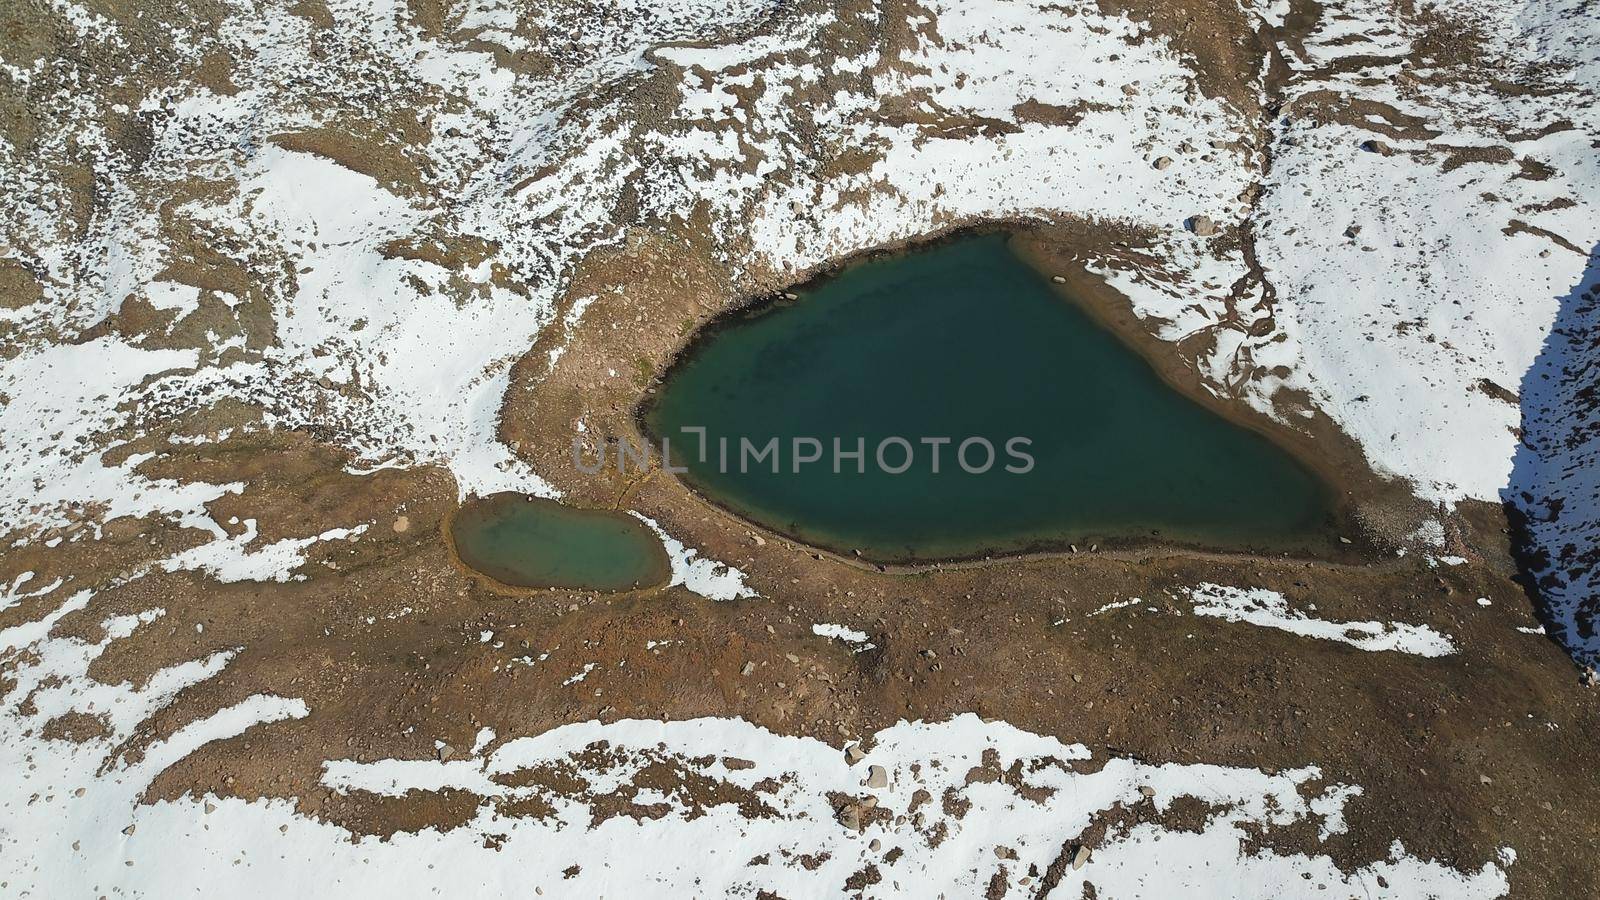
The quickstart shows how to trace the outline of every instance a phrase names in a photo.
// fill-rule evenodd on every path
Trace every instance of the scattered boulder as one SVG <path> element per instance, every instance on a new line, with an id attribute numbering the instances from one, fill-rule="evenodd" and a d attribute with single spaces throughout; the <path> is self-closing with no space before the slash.
<path id="1" fill-rule="evenodd" d="M 1376 153 L 1383 156 L 1389 156 L 1394 153 L 1394 149 L 1384 141 L 1377 139 L 1369 139 L 1361 143 L 1359 148 L 1365 152 Z"/>
<path id="2" fill-rule="evenodd" d="M 1156 159 L 1153 163 L 1153 167 L 1157 170 L 1164 170 L 1170 167 L 1173 161 L 1169 156 L 1163 156 Z"/>
<path id="3" fill-rule="evenodd" d="M 853 766 L 861 761 L 865 757 L 865 753 L 861 749 L 859 743 L 852 743 L 845 748 L 845 756 L 848 764 Z"/>
<path id="4" fill-rule="evenodd" d="M 871 789 L 882 789 L 888 787 L 888 779 L 886 770 L 882 766 L 876 765 L 869 767 L 868 774 L 866 781 L 866 786 Z"/>
<path id="5" fill-rule="evenodd" d="M 1153 787 L 1147 785 L 1139 787 L 1140 794 L 1146 798 L 1153 798 L 1156 792 Z"/>
<path id="6" fill-rule="evenodd" d="M 446 761 L 454 755 L 454 749 L 448 744 L 441 744 L 437 749 L 437 757 L 440 762 Z"/>
<path id="7" fill-rule="evenodd" d="M 1073 870 L 1080 870 L 1089 860 L 1092 854 L 1091 849 L 1085 845 L 1080 845 L 1075 854 L 1072 863 Z"/>
<path id="8" fill-rule="evenodd" d="M 1052 283 L 1059 284 L 1066 284 L 1066 277 L 1059 275 L 1055 275 L 1051 277 Z"/>
<path id="9" fill-rule="evenodd" d="M 405 533 L 410 527 L 409 517 L 402 514 L 396 518 L 392 524 L 392 530 L 396 533 Z"/>
<path id="10" fill-rule="evenodd" d="M 860 813 L 859 809 L 852 803 L 841 808 L 838 814 L 838 819 L 839 823 L 848 829 L 857 831 L 861 829 Z"/>
<path id="11" fill-rule="evenodd" d="M 1197 235 L 1202 237 L 1214 235 L 1217 229 L 1216 223 L 1209 217 L 1204 215 L 1196 215 L 1187 220 L 1185 224 L 1187 229 Z"/>

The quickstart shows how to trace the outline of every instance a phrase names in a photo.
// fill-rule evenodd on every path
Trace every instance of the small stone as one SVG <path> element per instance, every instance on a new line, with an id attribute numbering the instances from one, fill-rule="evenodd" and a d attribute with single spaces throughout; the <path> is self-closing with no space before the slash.
<path id="1" fill-rule="evenodd" d="M 879 851 L 881 847 L 881 843 L 879 839 L 874 838 L 869 842 L 868 849 L 873 852 Z"/>
<path id="2" fill-rule="evenodd" d="M 1164 170 L 1170 167 L 1173 161 L 1170 157 L 1164 156 L 1158 158 L 1154 161 L 1153 166 L 1156 170 Z"/>
<path id="3" fill-rule="evenodd" d="M 404 533 L 409 529 L 410 525 L 409 519 L 407 515 L 399 515 L 392 524 L 392 530 L 396 533 Z"/>
<path id="4" fill-rule="evenodd" d="M 1153 798 L 1156 792 L 1153 787 L 1146 785 L 1139 788 L 1141 795 L 1146 798 Z"/>
<path id="5" fill-rule="evenodd" d="M 753 661 L 747 661 L 741 670 L 741 675 L 747 677 L 751 675 L 755 670 L 756 667 Z"/>
<path id="6" fill-rule="evenodd" d="M 1480 775 L 1480 783 L 1484 785 L 1488 785 L 1492 783 L 1492 779 L 1486 775 Z"/>
<path id="7" fill-rule="evenodd" d="M 126 836 L 132 836 L 135 832 L 137 826 L 131 824 L 123 829 L 122 829 L 121 833 Z"/>
<path id="8" fill-rule="evenodd" d="M 437 757 L 439 761 L 446 761 L 454 755 L 454 750 L 449 744 L 441 744 L 437 750 Z"/>
<path id="9" fill-rule="evenodd" d="M 866 786 L 871 789 L 882 789 L 888 787 L 888 778 L 886 770 L 882 766 L 874 765 L 869 767 L 868 776 L 866 780 Z"/>
<path id="10" fill-rule="evenodd" d="M 1086 845 L 1080 845 L 1074 856 L 1072 863 L 1072 869 L 1077 870 L 1082 869 L 1084 865 L 1088 862 L 1091 856 L 1092 852 Z"/>
<path id="11" fill-rule="evenodd" d="M 1347 537 L 1341 536 L 1339 538 L 1340 543 L 1345 545 L 1349 545 L 1353 544 L 1353 541 Z"/>
<path id="12" fill-rule="evenodd" d="M 1051 277 L 1052 283 L 1057 284 L 1066 284 L 1066 277 L 1059 275 L 1055 275 Z"/>
<path id="13" fill-rule="evenodd" d="M 1136 83 L 1130 83 L 1122 86 L 1121 89 L 1125 96 L 1134 96 L 1139 94 L 1139 89 Z"/>
<path id="14" fill-rule="evenodd" d="M 286 824 L 282 824 L 279 828 L 280 833 L 286 834 L 290 827 Z"/>
<path id="15" fill-rule="evenodd" d="M 1360 149 L 1366 152 L 1376 153 L 1383 156 L 1391 156 L 1394 152 L 1393 148 L 1384 141 L 1377 139 L 1370 139 L 1361 143 Z"/>

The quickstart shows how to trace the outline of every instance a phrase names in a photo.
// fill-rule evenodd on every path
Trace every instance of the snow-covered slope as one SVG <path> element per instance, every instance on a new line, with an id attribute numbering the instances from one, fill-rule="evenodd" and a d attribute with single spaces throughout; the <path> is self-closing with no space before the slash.
<path id="1" fill-rule="evenodd" d="M 438 18 L 396 2 L 222 3 L 216 21 L 115 20 L 71 0 L 54 0 L 52 48 L 8 47 L 1 63 L 10 98 L 27 97 L 28 123 L 1 143 L 0 527 L 22 547 L 58 524 L 145 515 L 204 532 L 212 542 L 174 554 L 159 567 L 255 579 L 334 531 L 319 529 L 274 544 L 271 568 L 205 510 L 239 485 L 144 477 L 139 435 L 232 400 L 256 411 L 241 431 L 303 428 L 354 453 L 363 468 L 441 463 L 465 492 L 554 490 L 494 436 L 511 364 L 551 325 L 573 272 L 589 252 L 624 242 L 630 230 L 700 231 L 738 289 L 786 278 L 859 250 L 982 219 L 1070 217 L 1124 225 L 1149 237 L 1139 256 L 1094 262 L 1166 338 L 1215 333 L 1199 365 L 1213 386 L 1279 416 L 1284 389 L 1302 390 L 1361 445 L 1372 464 L 1441 503 L 1509 494 L 1527 511 L 1556 618 L 1579 653 L 1597 654 L 1595 546 L 1600 540 L 1593 249 L 1600 240 L 1600 26 L 1582 1 L 1438 3 L 1404 15 L 1377 0 L 1331 5 L 1304 42 L 1278 46 L 1289 76 L 1274 115 L 1200 91 L 1193 60 L 1153 27 L 1088 3 L 1005 0 L 897 5 L 756 2 L 464 3 Z M 471 830 L 357 844 L 278 805 L 227 801 L 207 820 L 202 800 L 134 808 L 154 771 L 205 741 L 308 712 L 300 699 L 261 696 L 183 731 L 134 769 L 99 770 L 106 750 L 185 685 L 217 675 L 229 658 L 193 659 L 140 688 L 100 685 L 85 674 L 99 648 L 48 636 L 55 618 L 94 600 L 76 591 L 53 613 L 0 635 L 17 657 L 7 707 L 30 695 L 36 712 L 0 717 L 4 788 L 6 881 L 41 895 L 57 884 L 101 892 L 113 881 L 161 896 L 224 882 L 238 892 L 276 893 L 308 859 L 345 872 L 341 892 L 434 884 L 438 860 L 481 866 L 487 884 L 556 885 L 562 873 L 483 848 L 484 834 L 506 832 L 507 847 L 555 846 L 583 894 L 658 887 L 804 890 L 855 872 L 864 841 L 904 835 L 886 823 L 854 836 L 834 826 L 820 793 L 859 787 L 833 749 L 732 722 L 575 726 L 455 764 L 328 768 L 330 783 L 459 778 L 489 795 L 488 768 L 563 757 L 580 740 L 603 738 L 639 754 L 664 741 L 673 757 L 748 754 L 758 766 L 716 776 L 746 790 L 764 774 L 785 780 L 775 817 L 752 825 L 719 812 L 687 824 L 675 799 L 663 820 L 610 819 L 592 831 L 577 801 L 548 821 L 502 824 L 487 806 Z M 1094 773 L 1064 767 L 1082 748 L 967 719 L 882 732 L 874 759 L 894 773 L 882 803 L 905 814 L 911 760 L 942 790 L 993 749 L 1002 764 L 1043 759 L 1027 785 L 1076 798 L 1039 811 L 991 782 L 965 786 L 973 818 L 913 866 L 880 872 L 879 892 L 973 892 L 999 868 L 1049 870 L 1063 836 L 1151 784 L 1158 806 L 1183 791 L 1230 810 L 1199 831 L 1144 829 L 1110 845 L 1092 873 L 1063 875 L 1063 897 L 1091 877 L 1103 896 L 1167 895 L 1140 880 L 1153 869 L 1206 881 L 1219 896 L 1258 883 L 1270 897 L 1334 887 L 1490 896 L 1504 889 L 1503 870 L 1458 873 L 1396 849 L 1391 863 L 1344 875 L 1322 855 L 1243 853 L 1243 830 L 1319 817 L 1334 832 L 1353 784 L 1302 797 L 1308 774 L 1106 762 Z M 34 729 L 57 711 L 116 710 L 110 736 L 80 745 L 41 741 Z M 772 858 L 828 852 L 819 869 L 778 865 L 756 876 L 738 860 L 689 853 L 737 835 Z M 677 577 L 715 597 L 741 594 L 737 573 L 708 577 L 685 547 Z M 186 865 L 143 867 L 143 850 L 188 853 Z M 1184 228 L 1198 214 L 1220 223 L 1216 239 Z M 0 595 L 2 609 L 40 587 L 24 580 Z M 1237 238 L 1247 224 L 1262 283 Z M 1250 9 L 1257 23 L 1283 25 L 1282 12 Z M 1487 58 L 1452 58 L 1456 46 L 1482 47 Z"/>
<path id="2" fill-rule="evenodd" d="M 139 763 L 99 773 L 103 753 L 186 686 L 226 669 L 227 654 L 162 670 L 145 687 L 94 684 L 83 673 L 108 644 L 140 627 L 159 627 L 161 609 L 108 624 L 103 643 L 41 638 L 42 630 L 0 632 L 0 650 L 29 645 L 41 654 L 14 688 L 34 695 L 33 715 L 0 717 L 1 879 L 16 896 L 67 897 L 118 889 L 126 896 L 341 897 L 660 896 L 832 896 L 848 885 L 868 896 L 974 896 L 995 882 L 1061 897 L 1170 897 L 1175 889 L 1206 897 L 1323 897 L 1331 890 L 1368 896 L 1489 898 L 1503 894 L 1512 853 L 1469 874 L 1411 855 L 1397 839 L 1387 860 L 1347 873 L 1325 854 L 1262 849 L 1278 832 L 1312 825 L 1323 841 L 1346 830 L 1346 807 L 1362 787 L 1328 782 L 1314 766 L 1271 774 L 1253 769 L 1095 758 L 1087 748 L 965 715 L 941 724 L 903 723 L 875 734 L 870 750 L 857 760 L 815 739 L 783 737 L 736 719 L 584 723 L 498 744 L 485 732 L 468 756 L 443 760 L 327 761 L 321 781 L 334 792 L 462 791 L 476 810 L 464 827 L 352 841 L 339 827 L 307 819 L 283 801 L 250 803 L 208 796 L 144 805 L 137 800 L 157 772 L 207 742 L 232 737 L 257 724 L 307 715 L 302 701 L 259 695 L 219 711 L 152 748 Z M 33 740 L 32 731 L 68 708 L 110 713 L 112 733 L 87 743 Z M 1172 823 L 1119 825 L 1124 809 L 1146 805 Z M 1073 865 L 1083 844 L 1092 844 L 1092 865 Z"/>

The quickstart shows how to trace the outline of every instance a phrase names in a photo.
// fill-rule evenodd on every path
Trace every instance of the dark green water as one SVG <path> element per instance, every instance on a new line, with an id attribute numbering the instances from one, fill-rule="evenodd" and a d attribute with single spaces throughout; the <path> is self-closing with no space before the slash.
<path id="1" fill-rule="evenodd" d="M 1225 420 L 1168 387 L 1141 357 L 1092 320 L 1012 253 L 1003 235 L 976 235 L 890 258 L 864 262 L 800 291 L 802 299 L 749 313 L 703 336 L 666 377 L 644 419 L 649 430 L 672 441 L 674 463 L 690 468 L 685 477 L 698 491 L 748 518 L 816 545 L 886 561 L 943 559 L 1101 542 L 1165 541 L 1235 549 L 1283 549 L 1325 543 L 1331 522 L 1329 493 L 1297 460 L 1255 432 Z M 990 440 L 997 457 L 989 472 L 969 475 L 956 462 L 957 443 L 975 435 Z M 916 455 L 902 475 L 880 469 L 873 450 L 888 436 L 905 437 Z M 779 473 L 765 459 L 739 472 L 739 438 L 748 438 L 755 449 L 778 436 Z M 792 438 L 820 438 L 823 458 L 793 471 Z M 1003 470 L 1024 463 L 1005 451 L 1008 438 L 1031 438 L 1032 471 L 1020 475 Z M 835 475 L 831 441 L 837 436 L 846 451 L 865 438 L 865 473 L 848 457 Z M 926 437 L 950 437 L 936 475 Z M 899 468 L 906 451 L 896 444 L 885 449 L 887 468 Z M 700 438 L 682 427 L 707 427 L 707 459 L 699 461 Z M 720 437 L 729 438 L 729 471 L 720 471 Z M 977 444 L 968 459 L 978 469 L 987 457 Z"/>
<path id="2" fill-rule="evenodd" d="M 670 573 L 670 562 L 659 540 L 643 523 L 621 512 L 570 507 L 550 500 L 528 498 L 518 493 L 501 493 L 469 502 L 460 509 L 451 524 L 451 538 L 459 558 L 470 567 L 502 583 L 520 587 L 554 587 L 611 591 L 623 591 L 665 583 Z"/>

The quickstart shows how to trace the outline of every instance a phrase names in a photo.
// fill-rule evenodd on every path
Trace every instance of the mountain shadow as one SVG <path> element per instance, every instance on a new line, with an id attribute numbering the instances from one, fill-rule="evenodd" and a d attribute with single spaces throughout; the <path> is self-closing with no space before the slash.
<path id="1" fill-rule="evenodd" d="M 1557 316 L 1541 352 L 1521 382 L 1522 437 L 1502 499 L 1513 526 L 1513 537 L 1523 581 L 1550 636 L 1564 646 L 1581 667 L 1600 666 L 1600 247 L 1597 243 L 1577 284 L 1561 299 Z"/>

